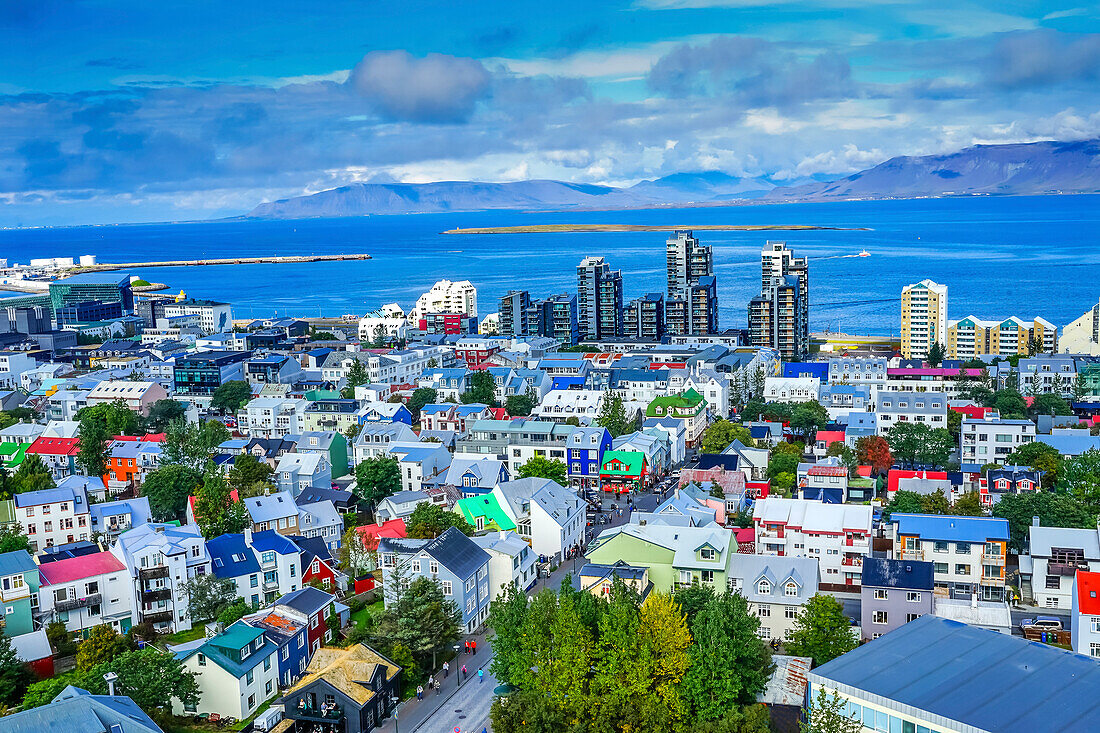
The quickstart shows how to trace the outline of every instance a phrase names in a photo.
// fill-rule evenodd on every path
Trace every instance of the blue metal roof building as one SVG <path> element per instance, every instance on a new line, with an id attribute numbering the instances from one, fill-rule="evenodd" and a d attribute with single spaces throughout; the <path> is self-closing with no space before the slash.
<path id="1" fill-rule="evenodd" d="M 977 543 L 981 543 L 991 540 L 1009 540 L 1009 525 L 1007 519 L 987 517 L 967 517 L 948 515 L 910 514 L 896 513 L 891 515 L 891 522 L 897 525 L 897 536 L 915 536 L 925 540 L 934 540 Z"/>
<path id="2" fill-rule="evenodd" d="M 848 701 L 847 714 L 862 720 L 865 730 L 935 733 L 1033 733 L 1037 731 L 1093 731 L 1100 717 L 1100 665 L 1095 660 L 1060 649 L 927 614 L 808 673 L 810 700 L 816 697 L 820 688 L 837 692 Z"/>

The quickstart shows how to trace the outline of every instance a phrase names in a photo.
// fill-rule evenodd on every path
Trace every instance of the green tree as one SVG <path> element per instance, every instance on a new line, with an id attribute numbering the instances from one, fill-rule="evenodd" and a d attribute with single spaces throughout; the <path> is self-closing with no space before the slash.
<path id="1" fill-rule="evenodd" d="M 252 399 L 251 387 L 246 380 L 231 380 L 223 383 L 216 388 L 211 397 L 211 409 L 220 411 L 224 414 L 234 414 Z"/>
<path id="2" fill-rule="evenodd" d="M 946 355 L 943 345 L 937 341 L 932 343 L 929 349 L 925 360 L 926 360 L 930 367 L 939 367 L 942 363 L 946 356 Z"/>
<path id="3" fill-rule="evenodd" d="M 401 490 L 401 471 L 399 463 L 395 456 L 387 454 L 363 460 L 355 467 L 356 485 L 356 491 L 359 497 L 373 506 L 384 499 Z"/>
<path id="4" fill-rule="evenodd" d="M 525 416 L 529 416 L 534 408 L 536 403 L 529 393 L 521 395 L 512 395 L 508 397 L 505 402 L 505 407 L 508 414 L 514 417 Z"/>
<path id="5" fill-rule="evenodd" d="M 274 472 L 270 465 L 248 452 L 235 457 L 233 464 L 228 473 L 227 482 L 231 490 L 236 490 L 240 498 L 265 494 L 274 488 L 274 483 L 272 479 Z"/>
<path id="6" fill-rule="evenodd" d="M 864 729 L 862 722 L 849 716 L 846 710 L 846 700 L 835 691 L 828 695 L 824 687 L 819 687 L 818 695 L 812 702 L 805 720 L 799 721 L 800 733 L 861 733 Z"/>
<path id="7" fill-rule="evenodd" d="M 415 389 L 406 405 L 412 415 L 413 422 L 417 424 L 420 420 L 420 413 L 424 406 L 437 403 L 438 398 L 438 394 L 437 390 L 427 387 L 420 387 Z"/>
<path id="8" fill-rule="evenodd" d="M 1069 404 L 1060 394 L 1052 393 L 1044 393 L 1035 397 L 1031 406 L 1028 410 L 1028 414 L 1033 418 L 1039 415 L 1054 415 L 1065 416 L 1072 415 L 1073 412 Z"/>
<path id="9" fill-rule="evenodd" d="M 5 429 L 10 426 L 20 422 L 32 422 L 37 418 L 37 414 L 32 408 L 20 406 L 7 411 L 0 411 L 0 430 Z"/>
<path id="10" fill-rule="evenodd" d="M 1084 373 L 1078 372 L 1071 387 L 1072 396 L 1075 402 L 1080 402 L 1087 396 L 1089 396 L 1089 388 Z"/>
<path id="11" fill-rule="evenodd" d="M 1004 494 L 992 509 L 993 516 L 1008 519 L 1010 536 L 1009 545 L 1014 552 L 1023 552 L 1027 542 L 1034 517 L 1038 517 L 1040 526 L 1049 527 L 1080 528 L 1096 528 L 1096 512 L 1090 509 L 1072 494 L 1041 491 L 1033 491 L 1017 494 Z"/>
<path id="12" fill-rule="evenodd" d="M 109 662 L 126 652 L 135 648 L 134 642 L 126 635 L 120 634 L 107 624 L 101 624 L 93 627 L 80 645 L 76 655 L 76 665 L 78 670 L 85 671 L 90 670 L 103 663 Z"/>
<path id="13" fill-rule="evenodd" d="M 354 387 L 364 385 L 369 383 L 369 377 L 365 365 L 355 356 L 346 376 L 346 386 L 352 388 L 352 397 L 354 394 Z"/>
<path id="14" fill-rule="evenodd" d="M 79 434 L 79 451 L 76 457 L 76 463 L 88 476 L 101 477 L 106 473 L 106 467 L 109 457 L 112 435 L 101 421 L 88 418 L 81 422 Z"/>
<path id="15" fill-rule="evenodd" d="M 1013 388 L 1005 388 L 996 392 L 990 406 L 998 410 L 1001 417 L 1007 419 L 1020 419 L 1024 418 L 1027 408 L 1026 402 L 1018 390 Z"/>
<path id="16" fill-rule="evenodd" d="M 904 463 L 912 465 L 929 465 L 940 468 L 945 467 L 955 448 L 955 444 L 946 428 L 931 428 L 925 423 L 900 422 L 887 430 L 886 437 L 894 458 Z"/>
<path id="17" fill-rule="evenodd" d="M 21 704 L 22 710 L 28 710 L 50 704 L 69 684 L 91 692 L 97 689 L 98 681 L 94 677 L 94 671 L 78 672 L 60 675 L 29 684 Z"/>
<path id="18" fill-rule="evenodd" d="M 535 455 L 519 467 L 517 473 L 519 478 L 543 478 L 552 480 L 564 487 L 567 483 L 567 467 L 563 462 L 553 459 L 548 459 L 542 456 Z"/>
<path id="19" fill-rule="evenodd" d="M 716 720 L 724 716 L 735 705 L 751 703 L 765 687 L 773 668 L 769 647 L 756 635 L 761 621 L 748 611 L 747 601 L 739 594 L 726 592 L 710 601 L 694 618 L 691 628 L 694 644 L 691 650 L 691 664 L 684 678 L 683 693 L 695 719 L 702 721 Z"/>
<path id="20" fill-rule="evenodd" d="M 421 575 L 406 586 L 393 589 L 396 597 L 378 617 L 376 636 L 380 643 L 388 647 L 398 643 L 408 648 L 421 666 L 426 666 L 429 659 L 431 669 L 436 669 L 437 653 L 447 648 L 460 637 L 460 623 L 463 616 L 454 601 L 445 597 L 440 584 Z"/>
<path id="21" fill-rule="evenodd" d="M 496 407 L 498 403 L 495 396 L 495 383 L 492 375 L 487 371 L 475 371 L 469 379 L 470 389 L 460 395 L 461 402 L 465 404 L 485 404 L 491 407 Z"/>
<path id="22" fill-rule="evenodd" d="M 158 400 L 151 405 L 147 415 L 144 420 L 144 426 L 146 430 L 152 433 L 164 432 L 172 420 L 184 418 L 186 409 L 183 403 L 168 398 Z"/>
<path id="23" fill-rule="evenodd" d="M 141 435 L 140 419 L 138 414 L 133 411 L 120 399 L 109 402 L 101 403 L 83 408 L 77 412 L 76 418 L 80 425 L 80 433 L 82 441 L 87 423 L 97 423 L 108 437 L 132 435 Z"/>
<path id="24" fill-rule="evenodd" d="M 139 650 L 125 652 L 114 659 L 96 667 L 95 673 L 102 681 L 102 675 L 113 671 L 119 676 L 116 685 L 117 693 L 128 696 L 140 707 L 147 712 L 158 708 L 170 708 L 172 700 L 176 699 L 183 703 L 198 704 L 199 691 L 195 673 L 185 670 L 181 662 L 172 655 L 163 653 L 152 647 L 146 647 Z M 97 690 L 104 691 L 105 683 L 97 684 Z"/>
<path id="25" fill-rule="evenodd" d="M 141 486 L 141 493 L 148 499 L 152 516 L 155 521 L 168 521 L 180 518 L 186 507 L 188 498 L 200 486 L 201 476 L 193 468 L 179 464 L 165 464 L 147 475 Z"/>
<path id="26" fill-rule="evenodd" d="M 748 428 L 724 419 L 718 419 L 707 427 L 702 436 L 700 447 L 701 453 L 720 453 L 736 440 L 749 447 L 754 447 L 755 443 Z"/>
<path id="27" fill-rule="evenodd" d="M 22 526 L 17 523 L 13 523 L 0 526 L 0 554 L 18 551 L 21 550 L 30 552 L 30 546 L 29 539 L 23 530 Z"/>
<path id="28" fill-rule="evenodd" d="M 1059 483 L 1059 488 L 1067 491 L 1079 500 L 1092 513 L 1100 513 L 1100 451 L 1094 448 L 1064 462 Z"/>
<path id="29" fill-rule="evenodd" d="M 966 492 L 956 500 L 952 508 L 951 514 L 959 516 L 984 516 L 985 512 L 981 502 L 979 492 Z"/>
<path id="30" fill-rule="evenodd" d="M 77 650 L 77 646 L 72 633 L 68 630 L 65 622 L 58 620 L 47 624 L 45 629 L 48 640 L 55 652 L 60 656 L 71 656 L 76 654 Z"/>
<path id="31" fill-rule="evenodd" d="M 374 570 L 377 566 L 377 556 L 376 551 L 366 547 L 363 537 L 359 532 L 357 527 L 352 526 L 345 531 L 336 553 L 341 569 L 353 579 L 358 578 Z"/>
<path id="32" fill-rule="evenodd" d="M 236 600 L 222 608 L 218 613 L 216 619 L 218 623 L 226 627 L 241 619 L 245 615 L 253 610 L 252 606 L 248 602 L 238 597 Z"/>
<path id="33" fill-rule="evenodd" d="M 695 617 L 717 596 L 712 585 L 693 584 L 675 591 L 673 598 L 685 616 L 689 627 L 693 624 Z"/>
<path id="34" fill-rule="evenodd" d="M 777 489 L 786 494 L 793 490 L 799 461 L 799 457 L 788 452 L 781 452 L 773 451 L 769 457 L 767 474 Z"/>
<path id="35" fill-rule="evenodd" d="M 190 614 L 195 621 L 206 621 L 216 618 L 220 612 L 237 598 L 237 589 L 235 581 L 231 578 L 221 578 L 211 573 L 198 575 L 182 584 L 181 590 L 188 596 L 188 606 Z"/>
<path id="36" fill-rule="evenodd" d="M 524 637 L 526 633 L 528 604 L 527 596 L 513 584 L 507 584 L 502 591 L 491 603 L 487 625 L 491 630 L 490 639 L 494 656 L 490 663 L 490 671 L 497 680 L 504 684 L 519 685 L 526 674 L 523 665 L 527 657 L 524 652 Z"/>
<path id="37" fill-rule="evenodd" d="M 791 655 L 812 657 L 814 666 L 819 666 L 856 648 L 858 641 L 849 621 L 844 614 L 842 605 L 835 598 L 819 593 L 809 600 L 796 618 L 789 640 L 785 646 Z"/>
<path id="38" fill-rule="evenodd" d="M 962 413 L 956 410 L 949 408 L 947 414 L 947 429 L 955 443 L 958 443 L 961 433 Z"/>
<path id="39" fill-rule="evenodd" d="M 1043 488 L 1050 489 L 1056 485 L 1060 478 L 1064 462 L 1058 450 L 1051 445 L 1038 441 L 1033 441 L 1024 444 L 1015 449 L 1005 460 L 1006 465 L 1023 465 L 1042 472 L 1041 480 Z"/>
<path id="40" fill-rule="evenodd" d="M 614 439 L 631 431 L 632 427 L 627 417 L 624 403 L 622 397 L 614 393 L 607 393 L 604 398 L 599 414 L 595 420 L 596 424 L 605 428 Z"/>
<path id="41" fill-rule="evenodd" d="M 13 706 L 20 702 L 29 686 L 34 680 L 34 676 L 30 669 L 17 655 L 9 637 L 0 635 L 0 703 L 7 706 Z"/>
<path id="42" fill-rule="evenodd" d="M 214 419 L 191 424 L 181 418 L 170 422 L 166 431 L 166 438 L 162 445 L 162 454 L 161 465 L 170 464 L 180 464 L 188 467 L 197 472 L 203 472 L 213 456 L 217 447 L 230 438 L 230 433 L 224 424 Z"/>
<path id="43" fill-rule="evenodd" d="M 213 468 L 204 474 L 202 487 L 197 491 L 194 512 L 196 520 L 205 538 L 209 539 L 228 533 L 237 533 L 252 525 L 252 521 L 243 502 L 234 500 L 222 474 Z"/>
<path id="44" fill-rule="evenodd" d="M 638 631 L 641 647 L 639 677 L 647 682 L 650 693 L 644 696 L 647 707 L 641 709 L 647 716 L 633 729 L 642 730 L 648 726 L 653 730 L 675 730 L 676 724 L 687 714 L 687 706 L 681 688 L 692 661 L 691 650 L 693 642 L 687 619 L 672 596 L 658 592 L 648 594 L 639 611 Z"/>
<path id="45" fill-rule="evenodd" d="M 942 488 L 921 497 L 922 513 L 928 514 L 945 515 L 951 514 L 951 504 Z"/>
<path id="46" fill-rule="evenodd" d="M 904 490 L 900 490 L 895 493 L 893 499 L 883 508 L 883 521 L 888 521 L 893 513 L 923 513 L 924 508 L 921 495 L 915 492 Z"/>
<path id="47" fill-rule="evenodd" d="M 474 527 L 470 525 L 460 513 L 452 511 L 446 511 L 443 507 L 425 501 L 417 505 L 412 513 L 406 521 L 406 536 L 413 539 L 429 539 L 437 537 L 449 528 L 454 527 L 468 536 L 474 533 Z"/>
<path id="48" fill-rule="evenodd" d="M 797 403 L 792 409 L 789 423 L 792 431 L 801 437 L 803 441 L 809 443 L 814 441 L 817 431 L 830 423 L 830 419 L 827 409 L 820 403 L 814 400 Z"/>

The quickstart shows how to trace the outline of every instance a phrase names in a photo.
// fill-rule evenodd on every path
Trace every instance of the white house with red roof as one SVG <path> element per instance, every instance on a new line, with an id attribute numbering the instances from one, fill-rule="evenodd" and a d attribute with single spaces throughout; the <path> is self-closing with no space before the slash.
<path id="1" fill-rule="evenodd" d="M 79 452 L 79 439 L 75 438 L 45 437 L 39 437 L 26 449 L 26 454 L 38 454 L 50 471 L 55 480 L 76 473 L 76 457 Z"/>
<path id="2" fill-rule="evenodd" d="M 1071 605 L 1072 613 L 1070 622 L 1071 628 L 1071 643 L 1074 652 L 1095 658 L 1100 658 L 1100 572 L 1077 570 L 1074 580 Z"/>
<path id="3" fill-rule="evenodd" d="M 48 562 L 39 566 L 40 579 L 38 617 L 42 624 L 57 620 L 64 622 L 68 630 L 85 636 L 92 627 L 103 624 L 110 626 L 120 633 L 125 633 L 131 628 L 133 621 L 132 595 L 130 585 L 130 576 L 125 564 L 108 550 L 98 553 Z"/>
<path id="4" fill-rule="evenodd" d="M 831 504 L 816 500 L 769 497 L 756 502 L 754 509 L 754 523 L 756 530 L 756 550 L 758 554 L 817 558 L 820 566 L 820 583 L 823 590 L 842 590 L 858 592 L 861 586 L 863 557 L 870 555 L 870 540 L 872 525 L 872 508 L 868 505 Z"/>
<path id="5" fill-rule="evenodd" d="M 32 553 L 47 547 L 90 539 L 91 527 L 88 495 L 81 482 L 65 481 L 54 488 L 18 493 L 13 498 L 15 518 L 27 535 Z"/>

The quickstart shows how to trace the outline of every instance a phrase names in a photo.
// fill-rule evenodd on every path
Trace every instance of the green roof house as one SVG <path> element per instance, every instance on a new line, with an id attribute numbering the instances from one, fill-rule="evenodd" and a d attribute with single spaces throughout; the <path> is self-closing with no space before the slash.
<path id="1" fill-rule="evenodd" d="M 489 494 L 467 497 L 458 501 L 457 506 L 468 523 L 474 526 L 478 531 L 487 530 L 516 530 L 516 524 L 501 506 L 495 493 Z"/>
<path id="2" fill-rule="evenodd" d="M 600 472 L 600 483 L 605 491 L 621 493 L 644 488 L 649 469 L 647 457 L 642 451 L 607 450 L 603 455 Z"/>
<path id="3" fill-rule="evenodd" d="M 24 459 L 26 450 L 30 444 L 19 444 L 11 442 L 0 443 L 0 464 L 7 469 L 17 469 Z"/>
<path id="4" fill-rule="evenodd" d="M 707 403 L 704 397 L 692 387 L 681 393 L 657 397 L 650 402 L 646 410 L 646 419 L 669 419 L 678 420 L 684 422 L 686 443 L 689 448 L 694 447 L 698 442 L 707 425 L 708 419 Z"/>

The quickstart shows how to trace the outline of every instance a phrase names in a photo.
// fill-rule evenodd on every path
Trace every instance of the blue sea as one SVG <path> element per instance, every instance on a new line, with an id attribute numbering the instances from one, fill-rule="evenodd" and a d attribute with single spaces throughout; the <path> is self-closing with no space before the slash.
<path id="1" fill-rule="evenodd" d="M 23 262 L 35 257 L 97 255 L 101 262 L 132 262 L 213 257 L 348 253 L 369 253 L 372 260 L 327 263 L 138 269 L 132 273 L 192 296 L 231 301 L 235 317 L 361 314 L 389 301 L 408 307 L 438 279 L 471 280 L 479 290 L 479 316 L 496 311 L 499 297 L 510 288 L 529 289 L 535 297 L 576 290 L 576 265 L 584 256 L 599 255 L 622 272 L 626 298 L 666 289 L 663 232 L 627 233 L 480 235 L 442 234 L 443 229 L 551 223 L 614 223 L 668 225 L 669 229 L 707 224 L 801 224 L 868 228 L 864 231 L 696 232 L 701 240 L 713 246 L 723 328 L 744 326 L 747 301 L 759 292 L 759 253 L 767 239 L 786 240 L 797 255 L 810 257 L 811 329 L 882 335 L 898 333 L 900 287 L 926 277 L 949 286 L 949 317 L 1043 317 L 1061 327 L 1079 316 L 1100 298 L 1099 195 L 1028 197 L 986 197 L 550 213 L 488 212 L 279 221 L 235 221 L 82 227 L 0 231 L 0 257 Z M 871 257 L 855 257 L 864 248 Z"/>

